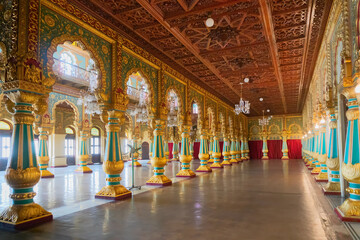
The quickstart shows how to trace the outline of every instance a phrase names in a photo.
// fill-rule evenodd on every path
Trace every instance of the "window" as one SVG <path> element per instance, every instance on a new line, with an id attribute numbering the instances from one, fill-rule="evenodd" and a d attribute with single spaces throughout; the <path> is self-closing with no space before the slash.
<path id="1" fill-rule="evenodd" d="M 11 125 L 4 121 L 0 121 L 0 158 L 3 159 L 8 158 L 10 155 L 11 137 Z"/>
<path id="2" fill-rule="evenodd" d="M 90 142 L 90 152 L 95 155 L 100 154 L 100 133 L 99 129 L 94 127 L 94 128 L 91 129 L 91 134 L 92 136 Z"/>
<path id="3" fill-rule="evenodd" d="M 66 134 L 65 141 L 65 155 L 68 156 L 74 156 L 75 154 L 75 132 L 72 128 L 68 127 L 66 128 L 65 129 Z"/>
<path id="4" fill-rule="evenodd" d="M 68 128 L 65 128 L 66 135 L 67 134 L 74 134 L 74 132 L 72 128 L 67 127 Z"/>
<path id="5" fill-rule="evenodd" d="M 62 52 L 60 56 L 60 68 L 63 74 L 70 76 L 72 76 L 72 66 L 74 63 L 73 59 L 70 53 L 65 51 L 66 52 Z"/>
<path id="6" fill-rule="evenodd" d="M 198 114 L 198 107 L 197 103 L 194 102 L 192 105 L 192 113 L 194 114 Z"/>

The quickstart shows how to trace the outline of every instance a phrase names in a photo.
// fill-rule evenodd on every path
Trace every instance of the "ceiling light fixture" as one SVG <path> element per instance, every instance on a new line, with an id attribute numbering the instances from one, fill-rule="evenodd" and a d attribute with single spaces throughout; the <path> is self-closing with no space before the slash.
<path id="1" fill-rule="evenodd" d="M 260 99 L 258 100 L 262 102 L 263 100 L 263 98 L 258 98 Z"/>
<path id="2" fill-rule="evenodd" d="M 249 101 L 244 101 L 242 98 L 242 92 L 243 84 L 245 83 L 240 82 L 241 88 L 241 95 L 240 99 L 239 104 L 235 104 L 235 110 L 236 115 L 239 115 L 240 113 L 249 114 L 250 112 L 250 105 Z M 244 82 L 247 83 L 249 79 L 245 77 Z M 247 80 L 247 81 L 245 80 L 246 78 Z"/>
<path id="3" fill-rule="evenodd" d="M 210 17 L 206 19 L 208 20 L 205 21 L 205 24 L 208 28 L 209 26 L 209 28 L 214 26 L 214 19 Z"/>

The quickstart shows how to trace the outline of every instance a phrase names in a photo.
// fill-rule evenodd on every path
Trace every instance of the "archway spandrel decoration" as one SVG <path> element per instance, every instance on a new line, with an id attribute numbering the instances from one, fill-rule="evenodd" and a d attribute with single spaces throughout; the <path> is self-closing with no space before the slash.
<path id="1" fill-rule="evenodd" d="M 174 90 L 181 100 L 180 103 L 182 107 L 182 111 L 183 115 L 185 112 L 185 108 L 182 106 L 186 106 L 185 97 L 182 96 L 184 95 L 186 86 L 180 82 L 173 78 L 165 74 L 164 75 L 164 82 L 165 88 L 164 86 L 165 95 L 163 96 L 167 96 L 169 89 L 174 89 Z"/>
<path id="2" fill-rule="evenodd" d="M 54 116 L 56 105 L 61 104 L 59 103 L 65 102 L 71 106 L 74 110 L 75 114 L 76 122 L 79 123 L 81 122 L 83 118 L 82 117 L 83 113 L 82 108 L 78 108 L 77 105 L 77 98 L 71 96 L 55 93 L 50 93 L 49 98 L 49 108 L 48 108 L 50 116 L 52 121 L 55 119 Z"/>
<path id="3" fill-rule="evenodd" d="M 174 91 L 176 95 L 179 100 L 179 104 L 178 106 L 179 110 L 178 112 L 182 114 L 185 114 L 183 102 L 184 97 L 181 95 L 181 91 L 175 86 L 174 86 L 167 88 L 167 90 L 165 92 L 165 101 L 167 101 L 168 96 L 171 91 Z"/>

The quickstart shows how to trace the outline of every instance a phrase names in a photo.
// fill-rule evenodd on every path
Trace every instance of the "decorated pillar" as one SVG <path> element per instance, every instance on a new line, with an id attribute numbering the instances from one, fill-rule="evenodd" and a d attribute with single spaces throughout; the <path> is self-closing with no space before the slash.
<path id="1" fill-rule="evenodd" d="M 106 184 L 95 196 L 95 198 L 101 198 L 106 199 L 119 200 L 129 198 L 132 196 L 132 193 L 120 184 L 121 179 L 120 175 L 124 168 L 124 164 L 122 160 L 122 156 L 120 146 L 119 137 L 120 123 L 120 119 L 123 113 L 119 111 L 113 110 L 108 112 L 108 122 L 106 127 L 107 133 L 107 138 L 106 142 L 105 155 L 103 165 L 103 171 L 107 174 L 106 179 Z"/>
<path id="2" fill-rule="evenodd" d="M 304 142 L 305 144 L 303 146 L 303 159 L 305 164 L 307 164 L 308 160 L 309 148 L 309 138 L 307 134 L 305 134 L 304 137 Z"/>
<path id="3" fill-rule="evenodd" d="M 150 140 L 149 157 L 150 158 L 148 162 L 147 163 L 147 164 L 151 164 L 151 158 L 153 154 L 153 147 L 154 143 L 153 145 L 153 140 Z"/>
<path id="4" fill-rule="evenodd" d="M 133 148 L 135 149 L 139 148 L 139 144 L 138 144 L 140 137 L 140 125 L 139 123 L 135 123 L 136 125 L 134 130 L 133 141 Z M 130 166 L 132 166 L 132 163 L 134 163 L 134 167 L 142 167 L 141 163 L 138 162 L 139 153 L 137 152 L 135 153 L 134 153 L 132 157 L 133 157 L 134 161 L 131 161 L 129 165 Z M 150 155 L 150 150 L 149 153 Z"/>
<path id="5" fill-rule="evenodd" d="M 165 157 L 167 162 L 170 162 L 169 156 L 169 152 L 168 141 L 166 138 L 164 141 L 164 151 Z"/>
<path id="6" fill-rule="evenodd" d="M 164 167 L 167 163 L 164 151 L 163 140 L 163 133 L 162 129 L 163 125 L 165 128 L 165 121 L 158 119 L 159 120 L 155 120 L 155 124 L 156 124 L 154 132 L 153 147 L 151 160 L 151 164 L 154 169 L 154 175 L 145 183 L 148 185 L 154 185 L 167 186 L 172 184 L 172 181 L 163 173 L 165 172 Z"/>
<path id="7" fill-rule="evenodd" d="M 235 136 L 232 136 L 230 150 L 231 159 L 230 162 L 231 164 L 236 163 L 238 163 L 237 156 L 238 151 L 237 150 L 237 142 Z"/>
<path id="8" fill-rule="evenodd" d="M 173 139 L 173 149 L 172 151 L 173 157 L 172 161 L 177 161 L 179 160 L 178 156 L 179 152 L 179 145 L 175 136 Z"/>
<path id="9" fill-rule="evenodd" d="M 326 163 L 329 170 L 330 171 L 330 175 L 329 180 L 327 184 L 323 189 L 323 190 L 325 194 L 334 195 L 339 195 L 341 194 L 340 189 L 340 171 L 339 173 L 340 164 L 338 156 L 338 149 L 337 126 L 337 122 L 335 113 L 334 109 L 330 109 L 330 135 L 328 151 Z"/>
<path id="10" fill-rule="evenodd" d="M 212 172 L 212 169 L 207 165 L 208 163 L 209 155 L 208 142 L 206 125 L 207 121 L 205 119 L 205 126 L 202 126 L 202 121 L 199 121 L 200 133 L 200 148 L 198 158 L 199 156 L 200 161 L 200 165 L 196 170 L 196 172 Z"/>
<path id="11" fill-rule="evenodd" d="M 214 163 L 212 163 L 210 167 L 213 168 L 223 168 L 222 164 L 220 162 L 221 153 L 220 149 L 219 138 L 216 133 L 216 127 L 215 125 L 213 132 L 214 137 L 212 153 L 212 158 L 214 159 Z"/>
<path id="12" fill-rule="evenodd" d="M 39 149 L 37 158 L 39 163 L 41 175 L 41 178 L 54 178 L 54 174 L 52 174 L 48 169 L 47 171 L 49 159 L 48 148 L 47 139 L 48 141 L 48 133 L 46 130 L 46 128 L 40 127 L 39 132 L 40 132 L 39 137 Z"/>
<path id="13" fill-rule="evenodd" d="M 77 173 L 92 173 L 92 170 L 87 166 L 88 154 L 88 149 L 87 145 L 88 141 L 88 134 L 89 134 L 87 130 L 83 130 L 81 131 L 80 132 L 80 152 L 79 150 L 80 166 L 74 171 Z"/>
<path id="14" fill-rule="evenodd" d="M 12 200 L 11 205 L 3 210 L 0 215 L 0 224 L 6 228 L 17 229 L 24 229 L 52 220 L 53 215 L 34 202 L 35 193 L 33 187 L 39 182 L 41 174 L 37 160 L 35 149 L 33 130 L 34 116 L 35 109 L 40 109 L 47 106 L 45 101 L 47 88 L 53 86 L 54 80 L 43 78 L 41 64 L 37 60 L 26 53 L 22 54 L 20 52 L 9 59 L 6 78 L 2 86 L 2 90 L 5 97 L 5 104 L 6 108 L 13 116 L 13 120 L 14 124 L 12 138 L 12 145 L 5 175 L 5 180 L 12 190 L 9 196 Z M 23 26 L 25 30 L 27 26 Z M 26 47 L 26 43 L 22 47 Z"/>
<path id="15" fill-rule="evenodd" d="M 223 157 L 223 162 L 220 164 L 227 166 L 231 166 L 232 164 L 230 162 L 230 143 L 228 138 L 225 133 L 223 143 L 223 149 L 222 153 Z"/>
<path id="16" fill-rule="evenodd" d="M 245 137 L 245 156 L 246 160 L 250 160 L 249 149 L 248 141 L 248 137 L 246 135 Z"/>
<path id="17" fill-rule="evenodd" d="M 243 161 L 247 160 L 246 155 L 246 149 L 245 151 L 246 142 L 245 137 L 242 136 L 241 141 L 241 149 L 240 147 L 241 155 L 241 160 Z"/>
<path id="18" fill-rule="evenodd" d="M 313 168 L 311 165 L 312 165 L 314 152 L 315 146 L 315 135 L 313 131 L 309 130 L 309 148 L 308 163 L 306 165 L 309 170 Z"/>
<path id="19" fill-rule="evenodd" d="M 210 140 L 209 141 L 209 158 L 208 163 L 213 163 L 214 161 L 213 156 L 212 158 L 213 146 L 213 136 L 211 133 L 209 136 Z"/>
<path id="20" fill-rule="evenodd" d="M 315 131 L 314 129 L 315 135 L 315 150 L 313 154 L 313 160 L 311 166 L 313 166 L 313 171 L 312 169 L 311 174 L 315 175 L 319 174 L 321 170 L 321 166 L 318 160 L 319 155 L 320 151 L 320 142 L 321 138 L 320 131 L 320 127 L 317 123 L 315 126 Z"/>
<path id="21" fill-rule="evenodd" d="M 262 133 L 262 142 L 263 140 L 262 153 L 263 153 L 262 160 L 267 160 L 269 159 L 268 154 L 267 139 L 267 133 L 265 128 Z"/>
<path id="22" fill-rule="evenodd" d="M 360 163 L 359 144 L 360 146 L 359 131 L 359 106 L 356 97 L 360 98 L 360 91 L 356 91 L 356 95 L 353 87 L 343 89 L 343 93 L 348 100 L 347 104 L 348 108 L 346 115 L 348 121 L 346 137 L 345 148 L 344 160 L 341 171 L 345 179 L 349 182 L 349 187 L 345 190 L 351 195 L 342 203 L 343 204 L 335 209 L 335 210 L 340 218 L 345 221 L 360 221 L 360 170 L 359 172 Z M 355 90 L 359 90 L 357 86 Z"/>
<path id="23" fill-rule="evenodd" d="M 283 160 L 287 160 L 289 159 L 288 154 L 287 139 L 288 133 L 284 128 L 282 136 L 282 151 L 283 155 L 281 159 Z"/>
<path id="24" fill-rule="evenodd" d="M 191 121 L 191 115 L 189 111 L 186 116 L 185 123 L 181 128 L 182 130 L 181 154 L 180 157 L 181 166 L 181 170 L 175 175 L 178 177 L 195 177 L 196 175 L 190 168 L 190 164 L 192 157 L 190 154 L 189 143 L 189 137 Z"/>
<path id="25" fill-rule="evenodd" d="M 311 159 L 309 163 L 310 163 L 308 167 L 309 170 L 313 170 L 316 166 L 318 154 L 317 152 L 318 150 L 318 144 L 319 132 L 318 125 L 315 125 L 313 132 L 312 143 Z"/>
<path id="26" fill-rule="evenodd" d="M 240 140 L 238 133 L 237 135 L 236 133 L 236 141 L 235 146 L 236 144 L 235 148 L 236 146 L 236 159 L 238 163 L 241 162 L 242 162 L 241 155 L 240 143 L 241 145 Z"/>
<path id="27" fill-rule="evenodd" d="M 194 155 L 193 157 L 194 151 L 194 141 L 191 140 L 189 143 L 190 154 L 192 158 L 193 161 L 194 159 Z"/>
<path id="28" fill-rule="evenodd" d="M 318 163 L 317 167 L 319 166 L 320 168 L 320 172 L 315 178 L 317 182 L 327 182 L 328 180 L 328 173 L 326 164 L 327 158 L 326 147 L 325 134 L 326 130 L 325 119 L 322 118 L 320 122 L 320 130 L 319 138 L 320 136 L 319 151 L 318 160 L 319 164 Z"/>

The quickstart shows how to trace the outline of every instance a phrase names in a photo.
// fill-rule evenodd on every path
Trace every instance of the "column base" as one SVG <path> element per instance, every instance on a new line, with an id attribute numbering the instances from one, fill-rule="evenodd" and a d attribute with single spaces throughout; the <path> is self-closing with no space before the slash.
<path id="1" fill-rule="evenodd" d="M 85 166 L 82 166 L 78 167 L 75 171 L 75 173 L 91 173 L 93 172 L 89 167 Z"/>
<path id="2" fill-rule="evenodd" d="M 211 168 L 223 168 L 222 164 L 218 162 L 214 162 L 210 167 Z"/>
<path id="3" fill-rule="evenodd" d="M 146 183 L 146 185 L 161 186 L 167 186 L 172 185 L 172 182 L 167 176 L 163 175 L 153 175 Z"/>
<path id="4" fill-rule="evenodd" d="M 196 177 L 196 175 L 192 170 L 188 169 L 181 169 L 176 175 L 176 177 L 190 177 L 188 178 Z"/>
<path id="5" fill-rule="evenodd" d="M 0 227 L 7 229 L 18 230 L 22 230 L 30 228 L 39 225 L 43 223 L 53 221 L 53 215 L 49 212 L 45 210 L 39 205 L 35 203 L 30 203 L 32 204 L 12 206 L 3 211 L 0 216 Z"/>
<path id="6" fill-rule="evenodd" d="M 134 163 L 134 167 L 142 167 L 142 166 L 139 162 L 135 161 Z M 132 162 L 128 165 L 131 167 L 132 167 Z M 151 163 L 150 162 L 150 164 L 151 164 Z"/>
<path id="7" fill-rule="evenodd" d="M 268 156 L 264 156 L 260 159 L 263 160 L 269 160 L 269 157 Z"/>
<path id="8" fill-rule="evenodd" d="M 95 196 L 95 198 L 101 199 L 116 200 L 122 200 L 127 198 L 131 198 L 132 194 L 133 193 L 124 187 L 125 186 L 119 185 L 110 185 L 103 187 Z"/>
<path id="9" fill-rule="evenodd" d="M 214 159 L 209 159 L 207 163 L 209 164 L 210 163 L 214 163 Z"/>
<path id="10" fill-rule="evenodd" d="M 209 166 L 205 165 L 206 166 L 200 165 L 196 170 L 196 172 L 212 172 L 212 170 Z"/>
<path id="11" fill-rule="evenodd" d="M 150 159 L 147 163 L 147 164 L 151 164 L 151 160 Z"/>
<path id="12" fill-rule="evenodd" d="M 222 165 L 229 166 L 233 165 L 229 162 L 231 161 L 225 160 L 220 164 Z"/>
<path id="13" fill-rule="evenodd" d="M 289 160 L 289 157 L 288 156 L 284 156 L 280 159 L 283 160 Z"/>
<path id="14" fill-rule="evenodd" d="M 328 176 L 327 172 L 320 172 L 315 178 L 316 182 L 328 182 Z"/>
<path id="15" fill-rule="evenodd" d="M 324 187 L 322 187 L 322 189 L 325 195 L 341 195 L 340 183 L 334 182 L 328 182 L 326 186 Z"/>
<path id="16" fill-rule="evenodd" d="M 245 157 L 241 157 L 241 161 L 246 161 L 248 159 Z"/>
<path id="17" fill-rule="evenodd" d="M 312 175 L 315 175 L 320 174 L 321 170 L 321 167 L 317 167 L 313 168 L 313 170 L 311 172 Z"/>
<path id="18" fill-rule="evenodd" d="M 47 170 L 40 170 L 41 172 L 41 178 L 54 178 L 54 174 Z"/>
<path id="19" fill-rule="evenodd" d="M 236 159 L 231 159 L 230 162 L 232 164 L 236 164 L 240 162 Z"/>
<path id="20" fill-rule="evenodd" d="M 348 199 L 346 199 L 340 207 L 335 208 L 335 212 L 342 221 L 356 222 L 360 222 L 360 201 L 355 201 Z"/>

